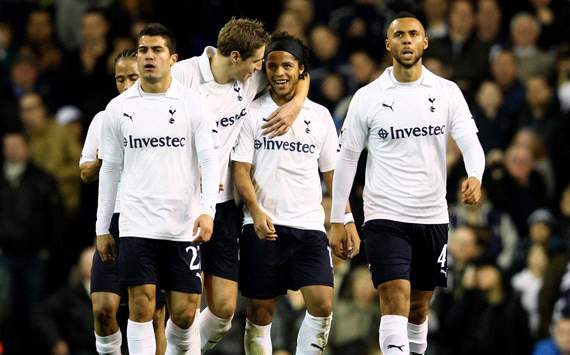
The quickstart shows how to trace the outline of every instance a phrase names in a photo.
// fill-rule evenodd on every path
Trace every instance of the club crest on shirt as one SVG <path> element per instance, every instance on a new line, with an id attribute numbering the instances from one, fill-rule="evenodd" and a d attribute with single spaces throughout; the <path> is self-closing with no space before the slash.
<path id="1" fill-rule="evenodd" d="M 308 134 L 312 133 L 311 132 L 309 125 L 310 125 L 311 121 L 309 120 L 304 120 L 304 122 L 306 125 L 305 132 Z"/>
<path id="2" fill-rule="evenodd" d="M 176 113 L 176 110 L 171 107 L 169 108 L 169 112 L 171 116 L 169 120 L 170 125 L 171 124 L 174 124 L 175 120 L 174 119 L 174 113 Z"/>
<path id="3" fill-rule="evenodd" d="M 431 104 L 430 109 L 431 112 L 435 112 L 434 101 L 435 103 L 435 98 L 433 97 L 429 97 L 428 100 L 430 103 Z"/>

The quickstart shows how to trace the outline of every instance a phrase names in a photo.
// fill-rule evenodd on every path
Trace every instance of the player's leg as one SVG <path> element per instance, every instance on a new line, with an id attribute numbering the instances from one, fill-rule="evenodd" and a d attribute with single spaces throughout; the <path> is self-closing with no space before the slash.
<path id="1" fill-rule="evenodd" d="M 237 282 L 210 274 L 204 273 L 204 285 L 206 296 L 207 307 L 200 314 L 200 332 L 202 352 L 212 349 L 223 337 L 230 329 L 237 302 Z"/>
<path id="2" fill-rule="evenodd" d="M 246 324 L 244 338 L 244 347 L 247 355 L 272 355 L 272 348 L 270 332 L 277 296 L 286 293 L 286 287 L 279 278 L 278 269 L 279 254 L 277 241 L 260 240 L 257 236 L 252 225 L 245 225 L 239 238 L 240 246 L 239 285 L 242 296 L 248 298 L 246 310 Z"/>
<path id="3" fill-rule="evenodd" d="M 153 326 L 153 317 L 156 301 L 156 285 L 158 281 L 158 257 L 160 250 L 160 241 L 143 238 L 129 237 L 122 237 L 121 242 L 121 249 L 119 255 L 119 272 L 121 284 L 128 287 L 129 309 L 129 317 L 127 327 L 127 338 L 130 355 L 144 354 L 153 355 L 157 352 Z"/>
<path id="4" fill-rule="evenodd" d="M 239 263 L 238 258 L 238 238 L 243 218 L 241 209 L 236 206 L 235 201 L 231 200 L 217 205 L 213 233 L 211 240 L 201 246 L 202 265 L 204 272 L 204 284 L 207 306 L 200 314 L 200 331 L 202 352 L 212 349 L 230 329 L 237 302 L 238 278 Z"/>
<path id="5" fill-rule="evenodd" d="M 159 290 L 156 297 L 156 307 L 153 316 L 153 327 L 155 336 L 156 348 L 156 355 L 164 355 L 166 350 L 165 326 L 166 322 L 166 315 L 165 296 L 163 292 Z"/>
<path id="6" fill-rule="evenodd" d="M 196 243 L 186 242 L 163 241 L 165 248 L 165 253 L 161 255 L 161 284 L 167 292 L 166 297 L 169 316 L 165 329 L 167 343 L 166 354 L 179 354 L 198 355 L 200 351 L 199 344 L 191 344 L 199 340 L 199 325 L 196 318 L 200 303 L 200 295 L 202 291 L 200 247 Z"/>
<path id="7" fill-rule="evenodd" d="M 96 349 L 99 354 L 104 354 L 121 355 L 122 337 L 116 317 L 120 301 L 120 296 L 114 293 L 108 292 L 95 292 L 91 294 L 93 316 L 94 316 L 95 341 Z"/>
<path id="8" fill-rule="evenodd" d="M 287 245 L 287 250 L 295 250 L 294 254 L 287 262 L 284 269 L 288 271 L 288 287 L 292 289 L 301 289 L 307 310 L 298 334 L 296 355 L 318 355 L 322 353 L 327 345 L 332 319 L 333 285 L 333 266 L 327 237 L 324 232 L 312 230 L 301 230 L 293 228 L 282 228 L 286 231 L 280 231 L 279 237 L 286 237 L 291 245 Z"/>
<path id="9" fill-rule="evenodd" d="M 408 332 L 409 344 L 411 354 L 424 354 L 427 348 L 428 322 L 427 316 L 429 311 L 429 307 L 433 292 L 434 291 L 428 291 L 412 290 L 409 315 L 407 328 Z"/>
<path id="10" fill-rule="evenodd" d="M 409 344 L 407 332 L 407 327 L 410 304 L 411 285 L 409 280 L 412 260 L 412 246 L 410 242 L 406 224 L 387 220 L 374 220 L 366 223 L 363 229 L 367 256 L 374 286 L 378 289 L 380 309 L 382 314 L 379 331 L 379 342 L 382 352 L 386 355 L 409 353 Z"/>
<path id="11" fill-rule="evenodd" d="M 199 306 L 200 298 L 200 294 L 196 293 L 189 293 L 177 291 L 167 291 L 167 303 L 170 317 L 167 322 L 166 327 L 166 338 L 167 342 L 166 355 L 183 354 L 191 355 L 191 350 L 192 334 L 198 325 L 196 317 L 196 311 Z"/>
<path id="12" fill-rule="evenodd" d="M 332 320 L 332 311 L 333 287 L 317 285 L 315 286 L 309 286 L 301 288 L 301 291 L 306 304 L 307 310 L 297 337 L 297 344 L 296 355 L 317 355 L 322 354 L 327 344 Z"/>
<path id="13" fill-rule="evenodd" d="M 121 355 L 122 335 L 116 317 L 120 302 L 120 288 L 118 272 L 118 263 L 104 264 L 98 253 L 94 252 L 93 261 L 91 272 L 91 292 L 92 310 L 94 319 L 95 341 L 96 349 L 99 354 Z M 119 241 L 118 224 L 119 214 L 114 214 L 110 226 L 110 230 L 115 239 L 118 247 Z"/>
<path id="14" fill-rule="evenodd" d="M 411 354 L 424 354 L 427 348 L 428 322 L 427 316 L 429 311 L 429 306 L 435 287 L 445 287 L 447 284 L 447 247 L 448 229 L 447 224 L 436 224 L 432 225 L 415 225 L 414 230 L 413 259 L 410 277 L 412 287 L 411 300 L 409 315 L 409 322 L 407 326 L 410 350 Z"/>
<path id="15" fill-rule="evenodd" d="M 248 299 L 246 309 L 246 324 L 244 336 L 244 347 L 246 355 L 272 355 L 272 349 L 271 336 L 270 334 L 272 321 L 276 305 L 276 298 L 271 299 Z"/>

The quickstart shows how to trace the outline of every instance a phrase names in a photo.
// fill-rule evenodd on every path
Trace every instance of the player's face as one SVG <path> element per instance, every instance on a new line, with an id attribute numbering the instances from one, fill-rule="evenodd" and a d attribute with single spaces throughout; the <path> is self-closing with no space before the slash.
<path id="1" fill-rule="evenodd" d="M 115 66 L 115 80 L 117 89 L 119 93 L 123 92 L 133 85 L 139 77 L 137 62 L 135 58 L 123 58 L 118 61 Z"/>
<path id="2" fill-rule="evenodd" d="M 265 63 L 266 75 L 273 91 L 278 97 L 288 99 L 292 98 L 295 89 L 300 76 L 304 69 L 297 59 L 291 54 L 285 51 L 271 51 L 268 56 Z"/>
<path id="3" fill-rule="evenodd" d="M 159 36 L 142 36 L 139 40 L 137 52 L 137 61 L 139 73 L 142 79 L 150 83 L 156 83 L 169 77 L 170 69 L 177 61 L 177 54 L 172 54 L 167 46 L 165 37 Z"/>
<path id="4" fill-rule="evenodd" d="M 423 27 L 417 19 L 411 18 L 401 18 L 393 21 L 388 30 L 388 35 L 386 41 L 386 47 L 396 62 L 397 62 L 405 68 L 410 68 L 417 64 L 421 59 L 424 51 L 428 46 L 428 41 Z"/>
<path id="5" fill-rule="evenodd" d="M 261 70 L 265 48 L 265 46 L 263 46 L 255 50 L 253 55 L 245 59 L 238 57 L 237 61 L 235 64 L 235 74 L 234 79 L 244 82 L 248 79 L 257 71 Z"/>

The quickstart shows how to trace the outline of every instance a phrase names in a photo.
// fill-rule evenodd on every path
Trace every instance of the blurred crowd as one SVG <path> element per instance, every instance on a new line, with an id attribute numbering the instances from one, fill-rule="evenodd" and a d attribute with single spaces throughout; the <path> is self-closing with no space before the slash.
<path id="1" fill-rule="evenodd" d="M 391 62 L 384 48 L 385 28 L 397 12 L 405 10 L 416 13 L 425 25 L 430 40 L 423 63 L 432 72 L 456 82 L 468 100 L 487 159 L 483 200 L 477 207 L 458 203 L 457 192 L 465 173 L 459 149 L 450 139 L 447 158 L 450 227 L 448 250 L 448 287 L 437 292 L 432 305 L 428 354 L 570 354 L 570 99 L 570 2 L 565 0 L 531 0 L 511 1 L 485 0 L 283 0 L 272 6 L 262 2 L 233 0 L 174 1 L 164 0 L 0 0 L 0 134 L 2 141 L 0 184 L 0 354 L 95 354 L 89 295 L 89 273 L 93 247 L 97 184 L 81 185 L 78 164 L 84 138 L 92 117 L 116 94 L 112 70 L 115 56 L 124 49 L 134 47 L 134 37 L 145 23 L 159 21 L 177 34 L 181 59 L 200 54 L 204 45 L 214 45 L 218 29 L 233 15 L 255 17 L 265 22 L 267 30 L 284 30 L 303 39 L 312 49 L 310 98 L 329 108 L 339 131 L 354 91 L 376 79 Z M 334 319 L 327 354 L 378 354 L 378 301 L 370 279 L 363 254 L 350 263 L 335 259 Z M 300 293 L 292 292 L 280 299 L 272 333 L 275 354 L 288 355 L 294 353 L 297 331 L 305 312 Z M 235 316 L 232 332 L 211 354 L 241 354 L 244 313 Z M 357 224 L 362 224 L 362 196 L 366 153 L 362 155 L 351 198 Z M 323 204 L 330 206 L 330 197 L 324 197 Z"/>

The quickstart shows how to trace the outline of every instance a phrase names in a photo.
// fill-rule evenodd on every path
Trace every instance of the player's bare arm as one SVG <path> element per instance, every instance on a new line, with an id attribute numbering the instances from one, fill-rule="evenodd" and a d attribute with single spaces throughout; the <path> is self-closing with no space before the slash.
<path id="1" fill-rule="evenodd" d="M 276 136 L 280 136 L 286 133 L 292 125 L 300 112 L 303 105 L 308 95 L 310 84 L 310 78 L 308 73 L 306 73 L 303 78 L 300 78 L 297 84 L 293 99 L 287 103 L 282 105 L 269 116 L 267 122 L 262 126 L 264 135 L 269 135 L 271 139 Z"/>
<path id="2" fill-rule="evenodd" d="M 257 201 L 255 190 L 251 177 L 251 172 L 252 164 L 233 161 L 232 166 L 236 188 L 251 214 L 254 224 L 254 228 L 258 237 L 261 239 L 270 240 L 276 240 L 277 236 L 275 228 L 272 223 L 271 219 L 263 211 Z"/>
<path id="3" fill-rule="evenodd" d="M 213 224 L 214 222 L 212 217 L 206 214 L 202 214 L 195 220 L 192 234 L 194 235 L 198 234 L 194 240 L 194 242 L 200 243 L 209 241 L 212 235 L 213 229 Z"/>
<path id="4" fill-rule="evenodd" d="M 361 241 L 358 234 L 354 221 L 347 220 L 344 224 L 336 223 L 330 225 L 335 228 L 335 234 L 332 227 L 329 236 L 329 243 L 333 249 L 333 252 L 339 257 L 345 260 L 354 257 L 359 254 Z M 332 188 L 334 171 L 331 171 L 323 173 L 323 177 L 327 191 L 332 192 Z M 346 215 L 351 214 L 350 204 L 348 202 L 345 211 Z"/>
<path id="5" fill-rule="evenodd" d="M 80 175 L 81 179 L 85 184 L 89 184 L 95 182 L 98 178 L 99 172 L 102 162 L 100 159 L 93 161 L 85 162 L 80 165 Z"/>

